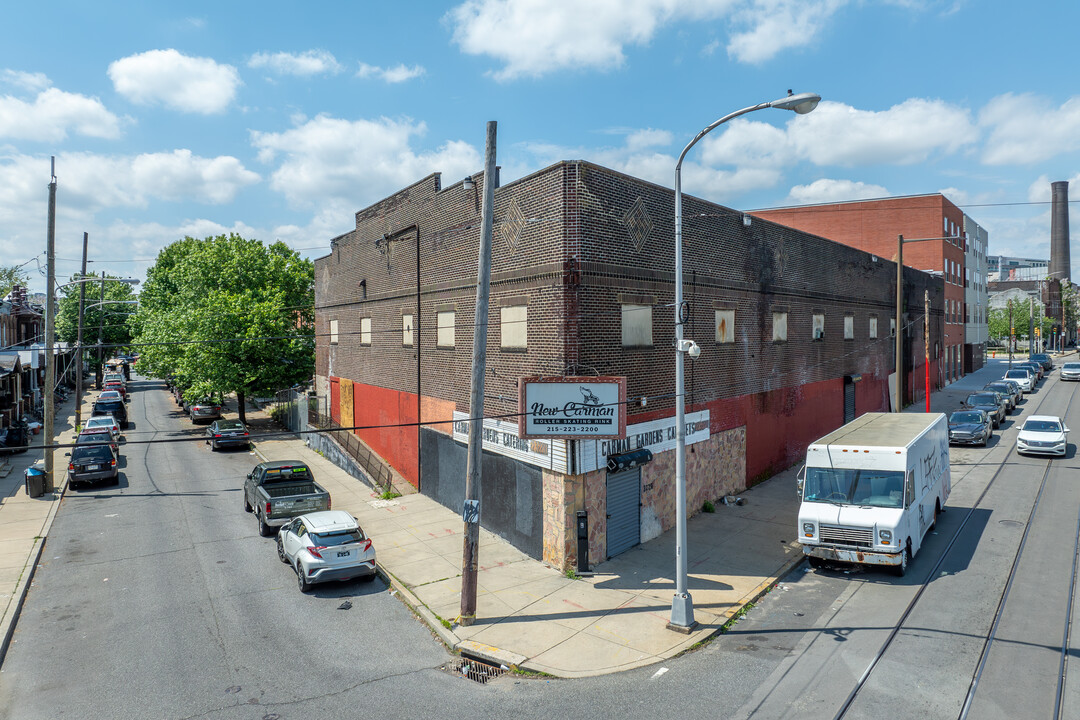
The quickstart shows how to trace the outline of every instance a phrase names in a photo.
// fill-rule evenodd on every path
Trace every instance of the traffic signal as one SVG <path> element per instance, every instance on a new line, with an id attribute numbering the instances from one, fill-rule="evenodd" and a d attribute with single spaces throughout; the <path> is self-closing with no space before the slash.
<path id="1" fill-rule="evenodd" d="M 1035 327 L 1035 335 L 1036 337 L 1040 337 L 1041 335 L 1041 328 L 1039 327 Z"/>

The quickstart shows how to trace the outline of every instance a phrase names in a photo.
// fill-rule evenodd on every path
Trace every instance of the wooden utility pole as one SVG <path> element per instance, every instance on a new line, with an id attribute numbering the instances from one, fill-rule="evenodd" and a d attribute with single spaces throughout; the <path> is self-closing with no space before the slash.
<path id="1" fill-rule="evenodd" d="M 482 467 L 482 437 L 484 410 L 484 389 L 485 373 L 493 225 L 493 209 L 496 172 L 496 121 L 489 121 L 487 125 L 481 227 L 474 326 L 472 378 L 469 409 L 470 417 L 463 517 L 464 523 L 464 540 L 459 625 L 469 626 L 475 621 L 476 607 L 480 511 L 480 494 Z"/>
<path id="2" fill-rule="evenodd" d="M 929 364 L 930 360 L 929 343 L 929 315 L 930 303 L 928 290 L 924 290 L 924 348 L 925 354 L 924 361 L 925 379 L 926 411 L 928 414 L 931 410 L 931 404 L 930 395 L 931 393 Z"/>
<path id="3" fill-rule="evenodd" d="M 79 296 L 78 319 L 76 349 L 76 381 L 75 404 L 75 420 L 76 428 L 81 428 L 82 424 L 83 361 L 83 328 L 86 279 L 86 273 L 88 242 L 88 232 L 84 232 L 81 271 L 79 278 Z"/>
<path id="4" fill-rule="evenodd" d="M 47 270 L 45 336 L 45 362 L 46 374 L 44 391 L 44 455 L 45 473 L 44 492 L 51 493 L 55 490 L 53 459 L 54 423 L 54 390 L 56 373 L 54 351 L 55 317 L 55 223 L 56 195 L 55 156 L 51 160 L 51 176 L 49 188 L 47 232 Z"/>
<path id="5" fill-rule="evenodd" d="M 103 360 L 102 355 L 103 333 L 103 321 L 104 317 L 102 308 L 104 304 L 105 282 L 105 272 L 102 270 L 101 277 L 100 294 L 98 314 L 99 314 L 99 321 L 97 345 L 97 366 L 95 372 L 96 389 L 100 390 L 103 386 Z"/>

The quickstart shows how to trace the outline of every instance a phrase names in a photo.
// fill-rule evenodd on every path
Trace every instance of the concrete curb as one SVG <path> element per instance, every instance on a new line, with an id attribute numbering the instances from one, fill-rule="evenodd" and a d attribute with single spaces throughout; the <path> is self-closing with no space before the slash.
<path id="1" fill-rule="evenodd" d="M 2 637 L 0 641 L 0 666 L 2 666 L 7 651 L 12 640 L 25 598 L 37 568 L 53 522 L 60 505 L 65 496 L 68 485 L 66 478 L 55 492 L 57 496 L 52 502 L 52 506 L 43 525 L 40 538 L 31 552 L 10 605 L 13 609 L 0 623 L 0 633 Z"/>

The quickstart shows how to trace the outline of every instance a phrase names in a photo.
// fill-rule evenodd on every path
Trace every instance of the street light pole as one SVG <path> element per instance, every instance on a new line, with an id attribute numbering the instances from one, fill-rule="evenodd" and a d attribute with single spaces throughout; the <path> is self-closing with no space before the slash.
<path id="1" fill-rule="evenodd" d="M 686 546 L 687 542 L 685 389 L 683 352 L 700 352 L 692 341 L 684 341 L 683 325 L 689 317 L 684 307 L 682 280 L 682 209 L 681 166 L 689 150 L 708 133 L 732 119 L 751 112 L 767 108 L 787 109 L 802 115 L 811 112 L 820 102 L 820 96 L 812 93 L 792 95 L 789 90 L 789 95 L 776 101 L 761 103 L 726 115 L 700 131 L 680 154 L 675 169 L 674 181 L 675 221 L 675 301 L 674 305 L 675 329 L 676 482 L 676 586 L 668 628 L 679 632 L 690 633 L 695 625 L 692 598 L 688 591 Z"/>
<path id="2" fill-rule="evenodd" d="M 903 406 L 903 393 L 904 379 L 903 375 L 902 336 L 903 273 L 903 235 L 899 234 L 897 238 L 897 261 L 895 327 L 895 362 L 896 388 L 893 412 L 902 412 Z"/>

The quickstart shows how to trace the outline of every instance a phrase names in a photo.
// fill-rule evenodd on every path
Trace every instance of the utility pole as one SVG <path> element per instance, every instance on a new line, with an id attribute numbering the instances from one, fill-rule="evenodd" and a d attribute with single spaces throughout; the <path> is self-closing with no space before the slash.
<path id="1" fill-rule="evenodd" d="M 894 412 L 901 412 L 903 407 L 903 387 L 902 326 L 903 282 L 903 234 L 897 236 L 897 256 L 896 260 L 897 270 L 897 277 L 895 331 L 895 343 L 896 389 L 894 405 Z"/>
<path id="2" fill-rule="evenodd" d="M 1034 317 L 1034 298 L 1029 295 L 1029 347 L 1028 352 L 1029 356 L 1033 353 L 1038 352 L 1035 348 Z"/>
<path id="3" fill-rule="evenodd" d="M 79 287 L 79 300 L 76 351 L 76 381 L 75 404 L 75 420 L 76 428 L 81 428 L 82 410 L 83 372 L 83 330 L 85 291 L 86 283 L 84 282 L 86 274 L 88 243 L 88 232 L 84 232 L 82 260 Z"/>
<path id="4" fill-rule="evenodd" d="M 1013 349 L 1015 341 L 1015 328 L 1013 322 L 1013 300 L 1010 299 L 1007 304 L 1009 313 L 1009 329 L 1008 348 L 1009 356 L 1008 361 L 1010 370 L 1012 365 L 1012 361 Z"/>
<path id="5" fill-rule="evenodd" d="M 46 375 L 44 393 L 44 453 L 45 473 L 44 492 L 51 493 L 55 490 L 53 459 L 54 421 L 54 389 L 56 372 L 54 355 L 55 311 L 54 285 L 55 281 L 55 226 L 56 192 L 55 157 L 51 157 L 51 177 L 49 187 L 47 236 L 47 272 L 45 333 Z"/>
<path id="6" fill-rule="evenodd" d="M 475 620 L 476 606 L 480 509 L 480 489 L 482 470 L 482 438 L 484 407 L 484 394 L 491 256 L 492 248 L 494 191 L 496 172 L 496 121 L 488 121 L 486 131 L 485 163 L 476 301 L 472 375 L 469 411 L 471 416 L 468 438 L 468 448 L 463 516 L 465 525 L 459 625 L 471 626 Z"/>
<path id="7" fill-rule="evenodd" d="M 99 316 L 99 323 L 97 341 L 97 362 L 95 372 L 95 377 L 96 389 L 101 390 L 103 379 L 102 355 L 103 333 L 103 322 L 104 316 L 102 308 L 104 305 L 105 281 L 105 272 L 102 270 L 101 278 L 99 308 L 98 312 Z"/>

